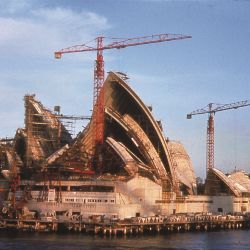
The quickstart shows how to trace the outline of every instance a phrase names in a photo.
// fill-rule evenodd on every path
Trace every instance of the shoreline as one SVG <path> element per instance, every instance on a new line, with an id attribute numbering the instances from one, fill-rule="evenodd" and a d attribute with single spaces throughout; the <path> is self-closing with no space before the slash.
<path id="1" fill-rule="evenodd" d="M 6 231 L 13 230 L 27 232 L 72 232 L 98 235 L 113 236 L 153 234 L 162 234 L 182 232 L 194 232 L 199 231 L 204 232 L 209 231 L 230 230 L 240 230 L 238 229 L 246 230 L 250 228 L 250 219 L 248 216 L 240 215 L 230 215 L 200 214 L 195 216 L 185 215 L 157 216 L 147 217 L 138 217 L 114 221 L 109 220 L 85 219 L 77 218 L 73 220 L 63 220 L 50 218 L 36 219 L 0 219 L 0 231 Z"/>

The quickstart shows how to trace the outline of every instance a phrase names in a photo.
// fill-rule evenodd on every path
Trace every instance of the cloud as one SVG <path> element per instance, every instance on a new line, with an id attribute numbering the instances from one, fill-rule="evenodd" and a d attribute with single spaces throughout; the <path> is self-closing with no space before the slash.
<path id="1" fill-rule="evenodd" d="M 53 56 L 53 52 L 62 48 L 91 40 L 111 27 L 106 17 L 84 9 L 73 10 L 62 6 L 58 7 L 39 7 L 37 1 L 1 0 L 0 6 L 0 106 L 5 108 L 0 113 L 1 120 L 0 137 L 9 136 L 13 135 L 16 128 L 22 126 L 23 122 L 24 109 L 23 104 L 23 96 L 27 93 L 35 93 L 45 106 L 52 107 L 56 104 L 62 105 L 65 113 L 74 114 L 83 114 L 88 115 L 88 111 L 92 102 L 92 89 L 93 63 L 94 53 L 87 53 L 83 55 L 79 53 L 61 62 L 54 60 Z"/>
<path id="2" fill-rule="evenodd" d="M 22 55 L 35 57 L 48 56 L 53 51 L 72 45 L 81 41 L 87 41 L 111 27 L 106 18 L 95 13 L 85 10 L 78 12 L 69 9 L 57 7 L 58 8 L 33 8 L 29 5 L 15 5 L 15 1 L 11 1 L 12 4 L 9 4 L 6 9 L 5 13 L 1 12 L 0 15 L 0 52 L 1 54 L 9 57 L 11 55 L 18 56 Z M 13 13 L 24 9 L 26 8 L 25 15 L 12 15 L 7 13 Z"/>
<path id="3" fill-rule="evenodd" d="M 19 1 L 21 0 L 1 0 L 0 5 L 0 13 L 5 14 L 14 14 L 18 13 L 27 9 L 31 6 L 31 1 L 29 0 Z"/>

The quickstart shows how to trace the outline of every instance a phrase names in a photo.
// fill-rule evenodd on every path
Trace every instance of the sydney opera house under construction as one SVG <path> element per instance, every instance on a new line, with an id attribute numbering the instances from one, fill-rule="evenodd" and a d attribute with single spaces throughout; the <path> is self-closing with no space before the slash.
<path id="1" fill-rule="evenodd" d="M 250 212 L 250 180 L 248 175 L 241 171 L 226 175 L 216 168 L 210 169 L 207 176 L 203 192 L 197 192 L 197 185 L 196 178 L 191 160 L 183 145 L 179 142 L 170 140 L 165 137 L 160 121 L 155 120 L 152 114 L 152 108 L 145 105 L 142 101 L 126 82 L 127 76 L 118 72 L 110 72 L 104 83 L 104 141 L 102 147 L 97 150 L 93 151 L 93 119 L 91 119 L 85 129 L 73 138 L 63 122 L 57 105 L 54 112 L 48 110 L 32 95 L 24 96 L 25 108 L 25 128 L 18 128 L 13 140 L 0 140 L 1 189 L 2 209 L 5 213 L 14 208 L 18 209 L 24 207 L 41 214 L 52 213 L 56 216 L 62 214 L 79 214 L 87 218 L 94 215 L 101 215 L 111 218 L 122 218 L 157 215 L 167 215 L 176 213 L 205 212 Z"/>

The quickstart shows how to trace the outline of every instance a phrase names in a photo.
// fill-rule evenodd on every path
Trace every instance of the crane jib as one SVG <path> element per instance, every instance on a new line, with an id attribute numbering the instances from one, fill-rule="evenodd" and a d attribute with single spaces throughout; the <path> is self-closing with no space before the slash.
<path id="1" fill-rule="evenodd" d="M 95 134 L 93 142 L 93 153 L 97 146 L 103 144 L 104 140 L 104 89 L 102 88 L 105 77 L 104 76 L 104 60 L 102 54 L 103 50 L 114 49 L 120 49 L 133 46 L 137 46 L 147 44 L 159 43 L 169 41 L 186 39 L 191 37 L 191 36 L 179 34 L 159 34 L 155 35 L 141 37 L 124 39 L 112 39 L 116 41 L 106 45 L 105 46 L 103 42 L 106 37 L 100 36 L 90 42 L 96 41 L 96 46 L 88 46 L 87 43 L 80 45 L 76 45 L 66 48 L 62 49 L 59 51 L 55 52 L 55 58 L 60 60 L 62 54 L 71 53 L 85 52 L 92 51 L 97 51 L 97 55 L 95 63 L 94 74 L 93 114 L 94 134 Z"/>

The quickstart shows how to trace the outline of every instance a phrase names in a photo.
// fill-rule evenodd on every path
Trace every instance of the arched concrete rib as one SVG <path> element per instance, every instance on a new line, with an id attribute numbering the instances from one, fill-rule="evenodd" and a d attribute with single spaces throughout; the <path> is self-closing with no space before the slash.
<path id="1" fill-rule="evenodd" d="M 232 192 L 236 197 L 242 196 L 241 195 L 241 191 L 238 183 L 236 183 L 228 178 L 224 173 L 219 170 L 215 168 L 208 170 L 210 171 L 218 177 Z"/>
<path id="2" fill-rule="evenodd" d="M 148 162 L 150 162 L 150 166 L 149 167 L 152 172 L 153 170 L 158 177 L 159 178 L 167 178 L 167 173 L 156 151 L 147 136 L 137 123 L 128 115 L 121 116 L 116 112 L 110 109 L 106 108 L 105 111 L 106 115 L 110 116 L 112 119 L 116 121 L 118 125 L 122 127 L 127 133 L 130 138 L 130 139 L 136 146 L 143 155 L 147 158 Z"/>
<path id="3" fill-rule="evenodd" d="M 137 122 L 131 117 L 127 114 L 123 116 L 124 121 L 126 122 L 129 128 L 135 132 L 134 134 L 139 145 L 144 148 L 143 152 L 144 151 L 150 160 L 156 171 L 158 176 L 161 178 L 167 178 L 167 173 L 159 156 L 151 142 L 144 131 L 141 128 Z"/>
<path id="4" fill-rule="evenodd" d="M 122 88 L 133 100 L 140 108 L 143 114 L 146 118 L 148 123 L 151 124 L 155 134 L 157 135 L 158 141 L 161 146 L 163 152 L 161 152 L 164 156 L 163 163 L 167 172 L 169 172 L 172 177 L 172 180 L 175 179 L 175 175 L 174 171 L 173 164 L 171 157 L 169 153 L 165 138 L 163 133 L 157 122 L 152 115 L 152 114 L 148 108 L 142 101 L 139 97 L 128 85 L 125 81 L 125 80 L 120 77 L 119 74 L 113 73 L 115 72 L 110 72 L 105 82 L 104 86 L 106 89 L 106 91 L 109 87 L 109 85 L 112 81 L 112 83 L 119 84 Z M 106 107 L 108 107 L 112 105 L 112 101 L 109 100 L 113 98 L 113 96 L 109 94 L 105 96 Z M 115 92 L 111 94 L 115 95 Z"/>
<path id="5" fill-rule="evenodd" d="M 138 171 L 138 167 L 136 166 L 136 162 L 130 154 L 126 149 L 124 145 L 122 143 L 118 142 L 112 138 L 110 137 L 109 136 L 106 140 L 106 141 L 111 148 L 115 151 L 122 160 L 123 161 L 125 170 L 130 174 L 128 175 L 134 176 Z"/>

